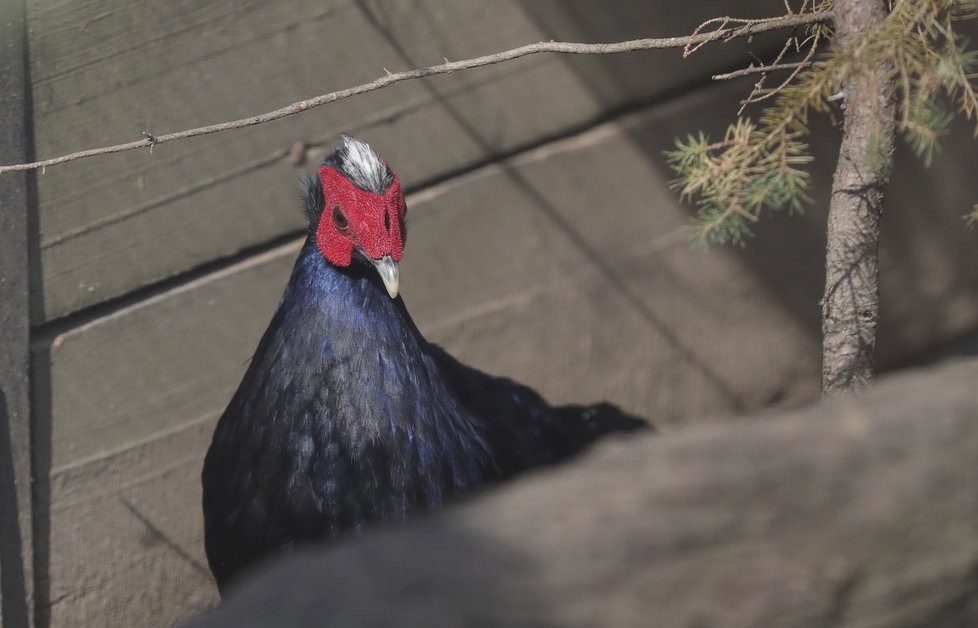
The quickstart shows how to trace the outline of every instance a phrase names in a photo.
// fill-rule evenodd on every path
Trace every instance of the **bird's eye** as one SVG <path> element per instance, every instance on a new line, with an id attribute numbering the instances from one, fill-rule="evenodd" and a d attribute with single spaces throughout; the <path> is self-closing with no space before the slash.
<path id="1" fill-rule="evenodd" d="M 339 230 L 343 231 L 348 228 L 349 224 L 339 205 L 334 205 L 332 212 L 332 217 L 334 224 Z"/>

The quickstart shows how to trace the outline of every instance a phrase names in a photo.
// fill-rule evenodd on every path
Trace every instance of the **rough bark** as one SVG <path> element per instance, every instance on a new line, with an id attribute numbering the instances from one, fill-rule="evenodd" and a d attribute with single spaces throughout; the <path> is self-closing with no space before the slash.
<path id="1" fill-rule="evenodd" d="M 191 624 L 196 628 L 271 626 L 510 626 L 803 627 L 808 628 L 978 626 L 978 377 L 978 359 L 923 373 L 902 375 L 882 383 L 864 395 L 827 400 L 804 410 L 747 423 L 702 426 L 681 432 L 608 443 L 571 465 L 528 477 L 460 508 L 400 530 L 372 533 L 368 538 L 270 565 L 232 591 L 222 609 Z"/>
<path id="2" fill-rule="evenodd" d="M 878 268 L 880 223 L 884 192 L 891 170 L 895 128 L 895 87 L 886 77 L 885 64 L 852 77 L 844 87 L 846 107 L 843 138 L 833 182 L 827 230 L 826 281 L 823 301 L 823 351 L 822 394 L 833 394 L 865 388 L 871 383 L 879 312 Z M 838 0 L 836 4 L 836 44 L 843 50 L 855 51 L 860 36 L 879 26 L 887 15 L 885 0 Z"/>

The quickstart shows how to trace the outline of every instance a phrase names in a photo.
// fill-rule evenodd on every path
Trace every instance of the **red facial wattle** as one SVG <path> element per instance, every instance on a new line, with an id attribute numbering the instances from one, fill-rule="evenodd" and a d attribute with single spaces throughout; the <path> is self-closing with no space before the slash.
<path id="1" fill-rule="evenodd" d="M 406 211 L 402 189 L 395 175 L 391 184 L 383 196 L 359 188 L 332 166 L 324 166 L 319 170 L 325 203 L 325 207 L 317 228 L 316 239 L 319 250 L 328 261 L 338 266 L 347 266 L 351 263 L 353 250 L 357 247 L 366 257 L 377 260 L 389 255 L 395 262 L 400 261 L 406 239 L 404 216 Z M 343 228 L 337 225 L 333 217 L 338 209 L 346 223 Z"/>

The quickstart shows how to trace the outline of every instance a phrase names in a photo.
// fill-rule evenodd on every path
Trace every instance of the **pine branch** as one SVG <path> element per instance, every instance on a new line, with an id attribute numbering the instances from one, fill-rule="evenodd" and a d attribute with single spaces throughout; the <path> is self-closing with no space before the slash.
<path id="1" fill-rule="evenodd" d="M 809 159 L 804 139 L 809 111 L 830 112 L 832 102 L 844 97 L 846 108 L 864 105 L 878 109 L 876 101 L 865 103 L 842 87 L 857 78 L 896 84 L 899 99 L 897 129 L 924 163 L 930 162 L 956 111 L 976 121 L 975 132 L 978 137 L 978 90 L 974 83 L 978 53 L 966 49 L 966 40 L 953 28 L 953 22 L 975 15 L 974 0 L 896 0 L 881 25 L 869 31 L 860 33 L 843 49 L 836 45 L 815 59 L 816 46 L 832 32 L 828 24 L 811 24 L 808 36 L 792 35 L 773 61 L 715 77 L 719 80 L 752 74 L 762 75 L 742 105 L 773 99 L 773 103 L 761 111 L 759 124 L 750 122 L 745 126 L 741 118 L 729 129 L 743 133 L 738 142 L 678 142 L 676 150 L 667 154 L 677 176 L 674 186 L 685 200 L 694 199 L 699 207 L 695 223 L 697 239 L 708 242 L 741 244 L 750 234 L 751 220 L 744 220 L 745 209 L 754 219 L 763 208 L 798 210 L 804 198 L 808 174 L 798 168 Z M 883 157 L 879 137 L 867 137 L 866 154 L 870 164 Z M 780 69 L 791 72 L 776 88 L 763 87 L 769 74 Z M 781 63 L 788 51 L 805 54 L 793 63 Z M 683 152 L 702 152 L 696 159 L 685 159 Z"/>
<path id="2" fill-rule="evenodd" d="M 83 158 L 145 148 L 152 148 L 159 144 L 267 123 L 350 97 L 381 89 L 406 80 L 418 79 L 491 65 L 541 53 L 576 54 L 580 55 L 613 54 L 644 50 L 698 47 L 716 41 L 722 42 L 758 33 L 817 23 L 831 19 L 831 12 L 827 10 L 810 13 L 785 15 L 781 17 L 755 20 L 728 18 L 714 30 L 703 32 L 706 25 L 701 25 L 691 36 L 640 39 L 611 43 L 590 44 L 569 42 L 541 42 L 475 58 L 451 62 L 446 59 L 444 63 L 425 68 L 393 73 L 386 71 L 385 75 L 368 83 L 306 99 L 272 111 L 249 117 L 166 134 L 145 133 L 142 139 L 126 143 L 79 151 L 62 156 L 29 163 L 0 166 L 0 173 L 37 169 Z"/>

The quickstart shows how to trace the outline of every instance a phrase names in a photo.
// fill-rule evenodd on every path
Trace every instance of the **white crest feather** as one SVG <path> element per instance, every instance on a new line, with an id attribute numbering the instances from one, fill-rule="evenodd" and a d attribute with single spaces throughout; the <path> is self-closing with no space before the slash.
<path id="1" fill-rule="evenodd" d="M 344 173 L 354 184 L 363 189 L 379 194 L 383 194 L 393 181 L 386 166 L 373 149 L 367 144 L 353 137 L 344 134 L 342 138 L 344 143 L 341 149 L 342 167 Z"/>

